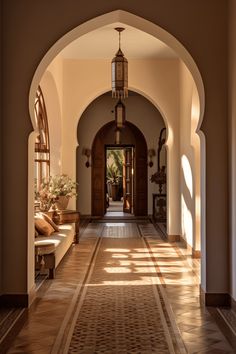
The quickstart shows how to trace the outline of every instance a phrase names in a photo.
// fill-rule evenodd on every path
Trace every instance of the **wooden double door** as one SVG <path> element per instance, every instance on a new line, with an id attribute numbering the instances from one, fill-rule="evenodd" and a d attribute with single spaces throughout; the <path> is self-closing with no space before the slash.
<path id="1" fill-rule="evenodd" d="M 133 213 L 133 205 L 134 177 L 134 164 L 135 148 L 132 146 L 121 146 L 106 146 L 106 178 L 107 188 L 106 192 L 107 208 L 110 208 L 111 200 L 116 202 L 116 210 L 122 211 L 126 213 Z"/>
<path id="2" fill-rule="evenodd" d="M 135 174 L 134 166 L 134 158 L 135 154 L 134 147 L 125 147 L 123 150 L 123 154 L 124 158 L 123 163 L 123 211 L 127 213 L 132 213 L 133 211 L 133 200 L 134 180 L 134 172 Z"/>
<path id="3" fill-rule="evenodd" d="M 147 147 L 145 139 L 142 133 L 136 126 L 129 122 L 126 122 L 125 128 L 122 129 L 121 136 L 122 143 L 120 146 L 124 152 L 123 175 L 123 210 L 128 213 L 132 212 L 136 216 L 147 216 Z M 106 147 L 114 145 L 115 127 L 115 122 L 110 122 L 101 128 L 95 137 L 92 148 L 92 215 L 101 217 L 105 215 L 106 211 Z"/>

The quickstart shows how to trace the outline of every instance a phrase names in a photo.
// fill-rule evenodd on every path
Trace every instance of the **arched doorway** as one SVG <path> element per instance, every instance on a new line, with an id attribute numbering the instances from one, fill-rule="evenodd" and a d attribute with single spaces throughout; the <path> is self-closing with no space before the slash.
<path id="1" fill-rule="evenodd" d="M 134 180 L 133 203 L 133 212 L 135 216 L 143 216 L 147 215 L 147 145 L 144 137 L 141 131 L 133 124 L 127 121 L 122 131 L 122 145 L 125 146 L 129 145 L 134 147 L 135 154 L 134 161 Z M 92 147 L 92 216 L 104 216 L 106 209 L 106 197 L 105 162 L 106 158 L 105 154 L 106 150 L 106 145 L 110 145 L 114 144 L 115 123 L 113 120 L 102 127 L 95 136 Z"/>
<path id="2" fill-rule="evenodd" d="M 47 64 L 68 44 L 84 35 L 84 34 L 109 24 L 113 24 L 115 20 L 140 30 L 162 41 L 174 51 L 179 59 L 184 70 L 190 74 L 190 80 L 196 89 L 197 95 L 197 108 L 193 108 L 196 114 L 196 128 L 193 133 L 199 136 L 200 144 L 202 148 L 197 151 L 200 163 L 200 173 L 201 177 L 200 186 L 197 197 L 200 206 L 199 219 L 201 224 L 205 226 L 205 207 L 204 188 L 205 184 L 204 173 L 205 153 L 204 134 L 201 133 L 200 126 L 203 116 L 204 108 L 204 89 L 202 79 L 197 66 L 190 54 L 176 38 L 157 25 L 142 18 L 122 10 L 118 10 L 113 12 L 102 15 L 78 26 L 64 36 L 50 49 L 41 62 L 35 73 L 30 92 L 30 102 L 32 99 L 32 94 L 35 85 Z M 166 124 L 168 134 L 167 141 L 168 168 L 167 175 L 168 175 L 167 184 L 168 189 L 167 212 L 168 216 L 167 231 L 169 235 L 178 235 L 182 232 L 180 223 L 182 210 L 180 210 L 180 180 L 179 171 L 180 159 L 178 155 L 179 147 L 175 147 L 176 142 L 179 138 L 179 133 L 178 120 L 176 116 L 179 108 L 174 106 L 173 102 L 177 103 L 179 96 L 175 99 L 170 100 L 170 94 L 175 91 L 168 87 L 165 74 L 164 77 L 165 85 L 160 85 L 161 73 L 165 72 L 159 68 L 161 71 L 157 78 L 152 75 L 152 81 L 160 84 L 158 86 L 149 85 L 149 80 L 146 76 L 142 77 L 142 73 L 147 75 L 147 71 L 139 68 L 138 73 L 133 80 L 130 80 L 130 89 L 140 93 L 156 106 L 161 113 Z M 77 147 L 76 134 L 73 134 L 76 130 L 78 119 L 90 102 L 103 93 L 109 90 L 110 86 L 110 77 L 103 74 L 103 79 L 98 81 L 92 85 L 82 85 L 83 89 L 78 96 L 76 110 L 70 112 L 70 119 L 65 120 L 64 125 L 66 133 L 64 139 L 70 141 L 74 152 Z M 65 149 L 64 159 L 61 163 L 65 165 L 65 170 L 69 171 L 71 175 L 75 177 L 75 163 L 70 167 L 67 162 L 71 162 L 69 149 Z M 205 228 L 201 227 L 201 236 L 204 241 L 205 238 Z M 191 113 L 187 112 L 186 119 L 191 122 Z M 188 105 L 185 96 L 180 99 Z M 86 67 L 87 73 L 93 69 Z M 169 81 L 173 83 L 173 75 Z M 156 73 L 158 66 L 153 69 Z M 168 92 L 164 93 L 166 87 Z M 75 82 L 81 82 L 79 79 Z M 84 73 L 84 66 L 82 70 Z M 190 126 L 185 124 L 186 127 Z M 185 135 L 188 136 L 189 132 Z"/>
<path id="3" fill-rule="evenodd" d="M 204 109 L 204 89 L 200 73 L 192 57 L 178 40 L 155 24 L 121 10 L 117 10 L 112 13 L 106 14 L 83 24 L 77 27 L 63 37 L 50 49 L 41 62 L 36 71 L 33 79 L 30 91 L 30 111 L 33 125 L 35 128 L 32 112 L 32 102 L 34 95 L 35 87 L 38 83 L 46 67 L 51 61 L 68 43 L 84 34 L 109 23 L 114 23 L 115 18 L 123 23 L 132 25 L 136 28 L 162 40 L 175 51 L 183 66 L 190 75 L 192 81 L 197 93 L 197 109 L 193 110 L 196 112 L 196 128 L 193 133 L 199 136 L 201 147 L 198 152 L 201 172 L 200 171 L 201 178 L 198 198 L 200 205 L 200 222 L 203 227 L 201 229 L 201 238 L 205 241 L 205 188 L 205 180 L 203 171 L 205 160 L 205 151 L 204 136 L 199 129 L 202 120 Z M 130 87 L 136 91 L 142 93 L 145 97 L 149 98 L 160 111 L 165 120 L 168 133 L 167 145 L 168 161 L 169 161 L 168 180 L 169 199 L 167 202 L 168 224 L 168 234 L 178 235 L 181 232 L 179 223 L 181 219 L 181 211 L 179 207 L 179 174 L 179 161 L 175 155 L 178 150 L 174 145 L 177 137 L 179 137 L 178 132 L 176 134 L 175 123 L 179 121 L 176 118 L 176 112 L 170 104 L 169 97 L 172 90 L 168 90 L 167 100 L 163 94 L 163 89 L 166 85 L 162 86 L 160 91 L 144 87 L 148 81 L 146 77 L 144 81 L 139 75 L 140 82 L 134 80 Z M 72 150 L 76 150 L 77 144 L 75 131 L 78 121 L 74 117 L 80 117 L 87 104 L 99 95 L 109 90 L 110 82 L 105 80 L 101 82 L 99 87 L 97 85 L 85 85 L 91 89 L 78 96 L 80 99 L 80 106 L 74 113 L 73 111 L 66 123 L 68 126 L 64 129 L 67 133 L 66 139 L 73 145 Z M 64 169 L 70 171 L 71 176 L 75 176 L 75 162 L 69 170 L 68 162 L 71 164 L 71 159 L 64 153 Z M 33 189 L 33 178 L 29 179 L 29 196 Z M 188 111 L 186 115 L 186 120 L 191 121 L 192 118 Z M 29 197 L 29 208 L 33 205 L 32 201 Z M 205 283 L 205 274 L 202 274 L 203 284 Z M 205 262 L 205 254 L 203 254 L 203 262 Z M 139 74 L 145 71 L 139 70 Z M 187 102 L 183 96 L 183 102 Z M 169 124 L 172 120 L 173 125 Z M 32 144 L 30 139 L 30 148 Z M 158 79 L 160 83 L 160 75 Z M 196 199 L 194 195 L 193 200 Z M 71 149 L 69 154 L 71 155 Z"/>

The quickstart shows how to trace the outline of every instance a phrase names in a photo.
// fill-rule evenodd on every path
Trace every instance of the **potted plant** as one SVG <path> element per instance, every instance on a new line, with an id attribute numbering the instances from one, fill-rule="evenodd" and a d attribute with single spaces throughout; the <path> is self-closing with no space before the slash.
<path id="1" fill-rule="evenodd" d="M 37 191 L 35 191 L 35 197 L 39 204 L 39 210 L 44 212 L 48 211 L 55 202 L 57 197 L 51 192 L 48 180 L 44 180 L 41 184 L 39 190 Z"/>
<path id="2" fill-rule="evenodd" d="M 112 200 L 114 201 L 118 200 L 119 181 L 119 180 L 121 176 L 117 167 L 113 162 L 112 164 L 107 166 L 107 183 L 110 183 L 111 187 L 111 192 Z"/>
<path id="3" fill-rule="evenodd" d="M 38 199 L 40 203 L 40 209 L 45 211 L 50 209 L 54 204 L 57 209 L 62 210 L 66 209 L 68 205 L 69 199 L 74 196 L 77 196 L 76 189 L 77 183 L 72 180 L 67 174 L 51 176 L 50 175 L 49 180 L 43 182 L 40 189 L 38 193 Z"/>

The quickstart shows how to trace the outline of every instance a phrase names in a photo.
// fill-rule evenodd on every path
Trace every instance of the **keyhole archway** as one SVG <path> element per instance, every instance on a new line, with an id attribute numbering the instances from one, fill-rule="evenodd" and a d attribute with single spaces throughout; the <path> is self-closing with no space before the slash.
<path id="1" fill-rule="evenodd" d="M 200 202 L 199 218 L 202 225 L 201 230 L 201 237 L 205 240 L 205 176 L 204 172 L 205 156 L 205 139 L 204 135 L 200 130 L 204 109 L 204 89 L 202 79 L 199 71 L 192 57 L 179 41 L 173 36 L 157 25 L 142 18 L 121 10 L 117 10 L 100 16 L 80 25 L 65 35 L 52 46 L 42 60 L 35 73 L 31 86 L 29 99 L 31 116 L 33 127 L 35 124 L 32 109 L 32 101 L 34 100 L 35 88 L 48 65 L 65 46 L 84 34 L 116 21 L 132 26 L 161 40 L 170 47 L 174 51 L 181 61 L 181 67 L 189 73 L 191 83 L 196 89 L 194 113 L 194 123 L 191 115 L 188 111 L 186 118 L 190 122 L 192 134 L 197 136 L 199 142 L 197 146 L 200 163 L 198 167 L 200 168 L 199 178 L 198 199 Z M 173 109 L 173 98 L 170 105 L 169 97 L 172 91 L 166 86 L 167 92 L 164 93 L 163 87 L 157 87 L 154 91 L 152 85 L 147 85 L 148 79 L 139 75 L 139 83 L 136 79 L 130 80 L 130 89 L 134 90 L 150 100 L 161 113 L 167 128 L 167 152 L 169 164 L 167 174 L 169 176 L 167 182 L 167 187 L 169 191 L 167 203 L 168 222 L 167 229 L 168 233 L 174 235 L 180 234 L 181 230 L 179 223 L 181 216 L 179 197 L 176 192 L 180 190 L 178 181 L 179 177 L 178 169 L 180 168 L 174 153 L 180 149 L 174 145 L 179 138 L 175 125 L 177 121 L 176 116 L 178 108 Z M 74 111 L 71 119 L 65 121 L 63 125 L 67 131 L 65 139 L 71 138 L 72 147 L 72 151 L 75 151 L 77 147 L 76 130 L 79 118 L 90 102 L 103 93 L 109 90 L 110 86 L 110 80 L 103 80 L 97 87 L 97 81 L 95 86 L 86 85 L 86 89 L 79 98 L 77 111 Z M 72 160 L 64 153 L 64 161 L 65 169 L 75 178 L 76 173 L 75 158 L 71 167 L 67 163 Z M 33 180 L 29 188 L 29 193 L 33 187 Z M 145 72 L 142 70 L 138 69 L 140 74 Z M 192 87 L 188 92 L 192 93 Z M 32 205 L 32 200 L 28 200 Z"/>
<path id="2" fill-rule="evenodd" d="M 200 159 L 200 177 L 199 198 L 201 206 L 200 210 L 201 228 L 201 235 L 204 245 L 205 239 L 205 175 L 201 172 L 204 170 L 205 156 L 205 140 L 204 135 L 200 130 L 204 109 L 204 89 L 202 79 L 198 68 L 190 54 L 176 38 L 155 24 L 148 21 L 142 18 L 121 10 L 117 10 L 100 16 L 80 25 L 65 35 L 54 44 L 43 58 L 36 71 L 31 85 L 29 99 L 29 107 L 33 127 L 35 127 L 34 116 L 32 108 L 36 89 L 44 72 L 50 63 L 63 48 L 77 38 L 102 26 L 113 23 L 117 21 L 127 24 L 147 33 L 161 40 L 176 52 L 182 62 L 186 67 L 192 79 L 196 94 L 196 106 L 193 114 L 196 118 L 191 130 L 200 140 L 201 149 L 199 149 Z M 169 121 L 170 115 L 169 104 L 158 90 L 152 92 L 147 88 L 142 87 L 141 83 L 134 80 L 130 87 L 149 99 L 160 111 L 165 121 L 168 133 L 167 144 L 167 149 L 169 164 L 169 168 L 173 168 L 173 162 L 176 165 L 172 171 L 167 171 L 169 178 L 168 184 L 169 196 L 173 196 L 177 186 L 172 172 L 178 168 L 176 161 L 171 158 L 174 149 L 173 142 L 176 137 Z M 95 85 L 91 91 L 85 93 L 86 96 L 80 97 L 81 103 L 78 109 L 66 124 L 70 124 L 66 131 L 71 131 L 74 135 L 72 140 L 72 151 L 75 152 L 77 147 L 76 130 L 79 118 L 84 110 L 96 97 L 109 90 L 109 83 L 105 81 L 98 87 Z M 174 203 L 168 202 L 169 224 L 169 232 L 173 234 L 178 234 L 181 230 L 174 220 L 176 219 L 176 211 L 174 204 L 179 208 L 177 197 Z M 32 167 L 30 165 L 29 182 L 29 195 L 32 195 L 33 188 Z M 29 151 L 33 152 L 34 131 L 29 140 Z M 75 158 L 70 169 L 70 173 L 74 178 L 76 173 Z M 33 200 L 29 197 L 29 210 L 33 209 Z M 192 115 L 188 113 L 188 120 L 191 124 Z M 65 153 L 64 161 L 71 161 Z M 33 239 L 33 233 L 29 234 L 29 239 Z M 203 289 L 205 281 L 205 275 L 203 275 Z M 205 262 L 205 255 L 203 254 L 204 264 Z M 31 156 L 29 156 L 29 161 L 32 161 Z M 67 164 L 65 170 L 69 170 Z M 31 219 L 33 219 L 33 213 L 31 213 Z M 173 119 L 177 117 L 172 114 Z M 179 209 L 177 214 L 181 215 Z M 33 250 L 28 250 L 29 254 Z M 202 267 L 203 271 L 206 268 Z"/>

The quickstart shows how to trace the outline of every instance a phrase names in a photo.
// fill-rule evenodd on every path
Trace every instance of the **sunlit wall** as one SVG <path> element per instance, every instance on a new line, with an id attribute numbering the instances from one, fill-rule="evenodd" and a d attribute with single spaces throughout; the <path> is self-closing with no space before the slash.
<path id="1" fill-rule="evenodd" d="M 199 101 L 197 91 L 193 79 L 185 65 L 180 62 L 180 154 L 181 158 L 180 173 L 181 203 L 181 235 L 192 248 L 194 254 L 200 251 L 201 227 L 201 186 L 200 151 L 200 140 L 197 133 L 199 117 Z"/>

